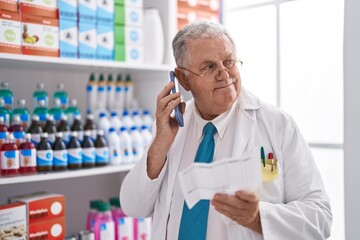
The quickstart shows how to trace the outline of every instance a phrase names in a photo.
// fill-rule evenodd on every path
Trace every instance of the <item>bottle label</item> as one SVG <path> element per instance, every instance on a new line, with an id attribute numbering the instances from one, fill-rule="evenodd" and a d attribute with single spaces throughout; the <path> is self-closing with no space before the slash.
<path id="1" fill-rule="evenodd" d="M 68 104 L 68 97 L 66 96 L 63 96 L 59 97 L 61 105 L 63 105 L 67 106 Z"/>
<path id="2" fill-rule="evenodd" d="M 58 122 L 61 120 L 62 113 L 55 113 L 54 115 L 53 113 L 54 119 L 57 123 Z"/>
<path id="3" fill-rule="evenodd" d="M 109 161 L 109 149 L 107 147 L 104 147 L 100 148 L 96 148 L 96 162 L 99 163 L 108 163 Z"/>
<path id="4" fill-rule="evenodd" d="M 70 131 L 65 131 L 67 132 L 63 132 L 62 131 L 63 135 L 62 139 L 66 145 L 69 143 L 70 139 Z"/>
<path id="5" fill-rule="evenodd" d="M 132 240 L 134 239 L 133 232 L 133 218 L 129 217 L 121 217 L 119 218 L 118 219 L 118 230 L 119 238 L 117 239 L 123 239 Z"/>
<path id="6" fill-rule="evenodd" d="M 100 229 L 100 240 L 114 240 L 115 236 L 115 232 L 114 223 L 112 220 L 111 222 L 103 223 L 101 224 Z"/>
<path id="7" fill-rule="evenodd" d="M 73 149 L 68 149 L 68 163 L 71 164 L 81 164 L 82 160 L 82 149 L 80 148 L 77 148 Z"/>
<path id="8" fill-rule="evenodd" d="M 19 169 L 19 151 L 17 150 L 13 150 L 9 151 L 1 151 L 1 169 Z"/>
<path id="9" fill-rule="evenodd" d="M 86 88 L 87 93 L 88 92 L 92 92 L 93 90 L 93 86 L 92 85 L 88 85 Z"/>
<path id="10" fill-rule="evenodd" d="M 105 87 L 101 86 L 98 87 L 98 92 L 104 92 L 105 91 Z"/>
<path id="11" fill-rule="evenodd" d="M 82 159 L 83 163 L 95 163 L 95 158 L 96 152 L 95 148 L 83 148 L 83 152 Z"/>
<path id="12" fill-rule="evenodd" d="M 35 167 L 36 165 L 36 149 L 24 149 L 20 150 L 20 167 Z"/>
<path id="13" fill-rule="evenodd" d="M 116 88 L 116 92 L 121 92 L 122 91 L 122 87 L 121 86 L 117 86 Z"/>
<path id="14" fill-rule="evenodd" d="M 41 139 L 40 134 L 32 133 L 31 134 L 31 141 L 35 146 L 39 146 L 38 145 Z"/>
<path id="15" fill-rule="evenodd" d="M 6 132 L 0 132 L 0 139 L 6 139 Z"/>
<path id="16" fill-rule="evenodd" d="M 46 122 L 46 115 L 48 114 L 44 113 L 46 114 L 40 114 L 38 115 L 39 117 L 40 122 Z"/>
<path id="17" fill-rule="evenodd" d="M 37 165 L 40 166 L 52 166 L 53 162 L 53 151 L 51 150 L 38 150 L 37 153 Z"/>
<path id="18" fill-rule="evenodd" d="M 24 122 L 28 123 L 29 119 L 29 114 L 22 114 L 20 115 L 20 119 L 23 123 Z"/>
<path id="19" fill-rule="evenodd" d="M 24 133 L 23 131 L 19 132 L 14 132 L 13 134 L 15 139 L 23 139 Z"/>
<path id="20" fill-rule="evenodd" d="M 67 150 L 54 150 L 53 153 L 53 165 L 56 166 L 67 166 L 68 164 L 68 155 Z"/>
<path id="21" fill-rule="evenodd" d="M 111 144 L 109 148 L 110 154 L 110 158 L 111 164 L 120 164 L 121 162 L 121 157 L 119 148 L 116 146 L 111 146 Z"/>

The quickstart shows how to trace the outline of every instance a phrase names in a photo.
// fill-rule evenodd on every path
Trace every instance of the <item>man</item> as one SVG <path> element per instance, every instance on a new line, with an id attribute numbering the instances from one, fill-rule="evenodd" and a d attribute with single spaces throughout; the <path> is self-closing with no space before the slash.
<path id="1" fill-rule="evenodd" d="M 177 66 L 174 71 L 185 91 L 191 91 L 193 98 L 188 104 L 183 103 L 185 127 L 179 128 L 175 119 L 170 116 L 172 111 L 181 101 L 179 93 L 170 94 L 173 83 L 167 84 L 157 97 L 156 124 L 156 134 L 152 144 L 145 155 L 123 180 L 120 196 L 123 210 L 131 217 L 153 217 L 152 240 L 170 239 L 188 240 L 197 239 L 217 240 L 222 239 L 269 239 L 273 240 L 290 239 L 326 239 L 330 234 L 332 216 L 329 202 L 319 173 L 307 144 L 301 135 L 292 118 L 277 108 L 264 103 L 241 87 L 241 81 L 238 66 L 241 62 L 237 59 L 235 44 L 223 25 L 204 22 L 197 22 L 186 26 L 178 32 L 173 41 L 173 50 Z M 265 154 L 272 153 L 274 161 L 268 160 L 265 164 L 273 168 L 271 181 L 263 181 L 257 193 L 249 191 L 237 191 L 234 195 L 216 194 L 210 203 L 203 200 L 189 210 L 179 187 L 178 173 L 193 163 L 198 161 L 198 153 L 203 149 L 202 142 L 206 138 L 210 138 L 205 147 L 214 145 L 212 149 L 204 152 L 211 152 L 211 161 L 220 161 L 226 158 L 252 156 L 253 152 L 259 153 L 251 161 L 261 161 L 260 147 Z M 207 134 L 205 129 L 210 125 L 213 130 L 212 134 Z"/>

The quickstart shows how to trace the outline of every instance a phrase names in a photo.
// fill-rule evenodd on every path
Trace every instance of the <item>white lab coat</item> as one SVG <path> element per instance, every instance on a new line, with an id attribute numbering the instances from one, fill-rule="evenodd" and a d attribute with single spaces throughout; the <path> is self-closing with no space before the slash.
<path id="1" fill-rule="evenodd" d="M 274 181 L 264 182 L 259 190 L 260 200 L 260 215 L 263 234 L 259 234 L 224 217 L 228 230 L 228 239 L 233 240 L 237 239 L 294 240 L 326 239 L 330 235 L 332 216 L 328 197 L 325 192 L 322 180 L 307 143 L 301 135 L 292 118 L 278 108 L 264 103 L 243 88 L 237 102 L 238 114 L 236 114 L 238 121 L 235 134 L 233 156 L 245 157 L 253 154 L 255 150 L 259 152 L 258 157 L 253 157 L 252 161 L 260 161 L 260 152 L 259 147 L 263 146 L 266 152 L 273 152 L 275 157 L 278 161 L 278 176 Z M 167 155 L 167 160 L 158 178 L 152 181 L 148 177 L 146 173 L 146 153 L 124 179 L 120 194 L 120 199 L 123 210 L 127 215 L 135 217 L 153 217 L 152 240 L 166 240 L 166 232 L 173 190 L 186 137 L 187 129 L 186 123 L 191 119 L 195 105 L 193 99 L 187 103 L 186 111 L 184 117 L 185 126 L 180 128 L 174 141 Z M 177 239 L 176 235 L 170 239 Z"/>

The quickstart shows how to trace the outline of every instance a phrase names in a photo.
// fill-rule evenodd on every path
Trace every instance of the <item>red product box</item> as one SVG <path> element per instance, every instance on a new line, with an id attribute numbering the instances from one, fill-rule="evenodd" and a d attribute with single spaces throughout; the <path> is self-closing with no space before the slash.
<path id="1" fill-rule="evenodd" d="M 66 228 L 66 224 L 65 217 L 59 217 L 61 218 L 56 218 L 44 221 L 41 221 L 34 223 L 29 224 L 28 229 L 28 240 L 62 240 L 65 238 Z"/>
<path id="2" fill-rule="evenodd" d="M 55 194 L 43 192 L 36 193 L 27 195 L 17 196 L 10 198 L 10 202 L 20 202 L 25 203 L 27 207 L 27 211 L 28 223 L 30 224 L 46 220 L 48 220 L 65 216 L 65 199 L 64 195 L 60 194 Z"/>
<path id="3" fill-rule="evenodd" d="M 20 14 L 15 12 L 6 11 L 0 10 L 0 52 L 4 53 L 8 53 L 21 54 L 21 31 Z"/>
<path id="4" fill-rule="evenodd" d="M 57 18 L 58 20 L 58 14 L 57 1 L 55 0 L 19 0 L 19 4 L 20 12 L 22 13 L 45 17 L 50 18 Z"/>
<path id="5" fill-rule="evenodd" d="M 18 12 L 18 2 L 15 0 L 0 0 L 0 9 L 13 12 Z"/>

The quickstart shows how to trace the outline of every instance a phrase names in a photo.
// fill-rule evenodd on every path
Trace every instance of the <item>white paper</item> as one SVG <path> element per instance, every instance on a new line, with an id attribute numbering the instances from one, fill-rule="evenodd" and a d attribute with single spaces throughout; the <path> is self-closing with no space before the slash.
<path id="1" fill-rule="evenodd" d="M 216 193 L 226 193 L 232 195 L 237 191 L 242 190 L 257 191 L 261 182 L 261 171 L 260 160 L 258 151 L 253 151 L 253 154 L 249 154 L 248 156 L 241 158 L 232 158 L 222 159 L 212 163 L 194 163 L 184 170 L 179 173 L 180 186 L 186 202 L 190 209 L 200 200 L 205 199 L 209 200 L 213 198 Z"/>

